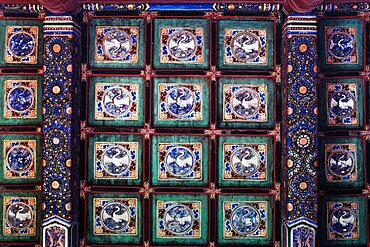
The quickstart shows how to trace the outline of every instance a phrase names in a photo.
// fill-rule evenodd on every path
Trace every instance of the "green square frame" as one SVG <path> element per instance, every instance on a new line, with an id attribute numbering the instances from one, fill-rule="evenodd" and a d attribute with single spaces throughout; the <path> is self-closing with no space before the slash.
<path id="1" fill-rule="evenodd" d="M 209 168 L 209 159 L 210 141 L 208 136 L 194 136 L 190 135 L 186 136 L 172 135 L 174 136 L 166 135 L 167 136 L 159 135 L 153 135 L 151 141 L 151 181 L 154 186 L 179 186 L 183 187 L 192 186 L 208 186 Z M 201 158 L 201 175 L 201 179 L 182 179 L 160 180 L 158 177 L 159 168 L 159 164 L 158 157 L 159 159 L 158 151 L 159 153 L 158 144 L 161 143 L 202 143 Z"/>
<path id="2" fill-rule="evenodd" d="M 242 70 L 246 69 L 261 70 L 273 70 L 275 65 L 275 41 L 274 43 L 275 35 L 275 24 L 274 19 L 268 18 L 253 18 L 249 19 L 243 18 L 238 19 L 219 19 L 218 24 L 218 69 L 233 69 Z M 258 29 L 267 29 L 267 63 L 265 64 L 227 64 L 224 63 L 224 49 L 225 45 L 224 38 L 224 31 L 226 28 L 245 29 L 251 28 Z"/>
<path id="3" fill-rule="evenodd" d="M 210 90 L 209 79 L 202 77 L 155 77 L 153 80 L 152 87 L 153 103 L 152 101 L 153 111 L 153 127 L 174 127 L 197 128 L 205 128 L 209 127 L 210 121 L 210 110 L 209 106 L 210 102 Z M 179 84 L 184 83 L 189 84 L 193 84 L 197 83 L 202 85 L 202 107 L 201 105 L 202 119 L 200 120 L 159 120 L 159 114 L 158 95 L 159 97 L 158 87 L 159 83 L 174 84 Z"/>
<path id="4" fill-rule="evenodd" d="M 87 147 L 87 153 L 89 154 L 87 160 L 87 180 L 89 185 L 94 185 L 131 186 L 140 186 L 142 182 L 143 166 L 143 152 L 144 154 L 143 145 L 143 136 L 138 134 L 111 133 L 109 134 L 89 134 L 87 137 L 88 142 Z M 94 178 L 95 167 L 94 160 L 95 160 L 94 153 L 94 143 L 97 142 L 138 142 L 137 156 L 138 156 L 136 165 L 137 167 L 137 179 L 102 179 L 98 179 Z"/>
<path id="5" fill-rule="evenodd" d="M 39 67 L 42 65 L 43 43 L 43 36 L 42 38 L 43 30 L 43 22 L 40 20 L 34 20 L 16 19 L 10 20 L 6 19 L 5 21 L 4 19 L 0 21 L 0 44 L 4 44 L 3 49 L 0 49 L 0 67 Z M 5 50 L 6 30 L 6 26 L 37 26 L 38 28 L 38 37 L 36 50 L 37 54 L 37 63 L 33 64 L 14 63 L 8 64 L 10 63 L 5 63 Z"/>
<path id="6" fill-rule="evenodd" d="M 41 125 L 42 117 L 42 76 L 34 75 L 4 75 L 0 77 L 0 125 Z M 5 111 L 4 113 L 5 105 L 5 80 L 25 80 L 23 81 L 31 80 L 37 80 L 36 96 L 35 100 L 36 100 L 35 104 L 36 110 L 36 118 L 5 118 Z"/>
<path id="7" fill-rule="evenodd" d="M 0 137 L 0 158 L 1 156 L 0 163 L 0 184 L 8 184 L 6 185 L 14 184 L 12 185 L 19 184 L 37 184 L 41 182 L 41 166 L 40 168 L 41 160 L 41 135 L 39 134 L 1 134 Z M 4 172 L 5 162 L 6 158 L 4 152 L 4 141 L 7 140 L 35 140 L 36 142 L 36 147 L 35 170 L 35 178 L 23 178 L 5 179 Z"/>
<path id="8" fill-rule="evenodd" d="M 275 116 L 274 110 L 275 102 L 275 86 L 274 79 L 270 77 L 243 78 L 233 77 L 221 77 L 218 81 L 218 126 L 222 128 L 270 128 L 274 128 Z M 229 84 L 261 85 L 267 85 L 267 99 L 266 97 L 267 105 L 267 121 L 262 122 L 244 121 L 224 121 L 224 97 L 223 86 Z"/>
<path id="9" fill-rule="evenodd" d="M 151 203 L 150 210 L 151 208 L 151 238 L 152 244 L 165 245 L 189 245 L 196 246 L 207 245 L 209 237 L 208 236 L 209 221 L 208 217 L 209 203 L 209 199 L 207 195 L 201 194 L 152 194 Z M 170 238 L 158 238 L 156 235 L 156 230 L 158 226 L 156 218 L 157 200 L 176 201 L 191 201 L 195 200 L 201 202 L 201 238 L 189 238 L 187 239 L 183 237 L 179 238 L 174 237 Z"/>
<path id="10" fill-rule="evenodd" d="M 364 25 L 364 19 L 361 17 L 346 17 L 345 19 L 336 17 L 331 18 L 321 18 L 318 23 L 319 29 L 319 37 L 323 37 L 319 39 L 319 54 L 322 56 L 319 56 L 319 63 L 320 71 L 324 72 L 356 70 L 362 70 L 364 66 Z M 328 52 L 327 48 L 325 31 L 326 27 L 356 27 L 357 31 L 357 55 L 357 59 L 358 63 L 354 64 L 344 64 L 346 63 L 331 64 L 327 63 L 327 56 Z"/>
<path id="11" fill-rule="evenodd" d="M 319 184 L 324 187 L 331 188 L 347 187 L 345 188 L 364 187 L 364 153 L 365 147 L 363 138 L 359 137 L 332 137 L 330 138 L 321 138 L 319 144 L 319 154 L 320 152 L 319 161 L 320 164 L 319 169 Z M 346 144 L 348 143 L 352 143 L 356 144 L 356 165 L 357 181 L 342 181 L 330 182 L 326 180 L 325 163 L 326 165 L 325 156 L 325 144 Z"/>
<path id="12" fill-rule="evenodd" d="M 273 197 L 269 196 L 256 196 L 234 195 L 219 195 L 217 198 L 217 243 L 228 246 L 230 245 L 247 246 L 270 246 L 272 243 L 273 228 L 274 224 L 273 225 L 274 219 L 273 215 L 274 205 L 274 201 Z M 223 213 L 223 201 L 236 201 L 234 202 L 242 201 L 266 201 L 268 206 L 267 207 L 267 228 L 268 228 L 266 237 L 246 237 L 238 239 L 225 239 L 223 235 L 224 235 L 223 222 L 224 222 Z"/>
<path id="13" fill-rule="evenodd" d="M 343 129 L 364 129 L 364 99 L 365 95 L 364 80 L 362 77 L 354 77 L 352 78 L 335 78 L 331 79 L 327 78 L 321 80 L 319 85 L 320 95 L 319 100 L 319 104 L 325 107 L 320 107 L 320 116 L 319 120 L 320 128 L 324 130 Z M 352 83 L 357 85 L 357 93 L 358 99 L 356 103 L 357 110 L 358 114 L 358 125 L 342 126 L 328 126 L 327 121 L 328 121 L 327 114 L 327 108 L 328 102 L 327 104 L 328 97 L 326 87 L 327 83 Z"/>
<path id="14" fill-rule="evenodd" d="M 144 117 L 145 99 L 146 95 L 145 91 L 144 80 L 142 77 L 128 76 L 89 76 L 88 91 L 88 125 L 93 126 L 127 126 L 142 127 L 144 124 Z M 95 87 L 96 83 L 113 83 L 138 84 L 139 88 L 138 89 L 139 94 L 137 97 L 137 104 L 138 120 L 95 120 Z"/>
<path id="15" fill-rule="evenodd" d="M 154 31 L 153 60 L 153 68 L 162 70 L 167 69 L 173 70 L 174 69 L 209 69 L 210 65 L 210 20 L 206 18 L 186 19 L 175 19 L 155 18 L 153 24 L 154 22 L 153 33 Z M 160 45 L 161 35 L 161 27 L 198 27 L 203 28 L 204 32 L 203 50 L 204 54 L 203 63 L 195 64 L 190 63 L 188 64 L 184 63 L 180 64 L 172 63 L 161 63 L 160 60 L 161 49 Z"/>
<path id="16" fill-rule="evenodd" d="M 275 160 L 274 156 L 275 148 L 274 141 L 274 137 L 268 136 L 220 136 L 218 140 L 218 149 L 217 173 L 217 181 L 219 186 L 224 187 L 273 187 L 274 183 L 274 166 Z M 267 144 L 266 165 L 266 178 L 265 180 L 259 179 L 260 180 L 253 179 L 223 180 L 223 146 L 225 143 L 248 144 Z"/>
<path id="17" fill-rule="evenodd" d="M 3 207 L 4 209 L 4 197 L 18 197 L 16 196 L 23 197 L 36 197 L 36 234 L 33 236 L 5 236 L 3 233 L 3 222 L 1 222 L 0 227 L 0 245 L 2 241 L 3 242 L 40 242 L 41 235 L 40 235 L 41 215 L 41 193 L 39 192 L 8 192 L 2 191 L 0 194 L 0 216 L 2 220 L 4 216 Z"/>
<path id="18" fill-rule="evenodd" d="M 368 217 L 366 213 L 366 207 L 365 198 L 361 196 L 332 196 L 330 197 L 326 197 L 320 198 L 319 203 L 320 212 L 319 223 L 319 230 L 320 234 L 318 234 L 320 245 L 327 246 L 339 246 L 344 247 L 348 246 L 349 247 L 353 246 L 360 247 L 366 247 L 367 230 L 366 221 Z M 359 201 L 359 212 L 358 219 L 360 223 L 359 226 L 359 232 L 357 240 L 327 240 L 327 226 L 328 228 L 327 221 L 327 201 L 339 202 L 354 201 Z"/>
<path id="19" fill-rule="evenodd" d="M 89 28 L 89 46 L 90 48 L 94 47 L 93 51 L 94 52 L 89 52 L 88 59 L 89 57 L 89 67 L 94 68 L 109 69 L 107 68 L 119 69 L 117 68 L 128 69 L 139 69 L 144 68 L 145 64 L 145 50 L 141 47 L 145 47 L 144 43 L 145 29 L 144 31 L 145 23 L 144 19 L 140 18 L 130 18 L 122 17 L 120 18 L 91 18 Z M 95 53 L 96 27 L 99 26 L 107 26 L 111 27 L 118 26 L 139 26 L 139 38 L 137 41 L 137 43 L 140 48 L 138 48 L 138 59 L 137 63 L 120 62 L 114 61 L 105 62 L 99 61 L 95 61 Z"/>
<path id="20" fill-rule="evenodd" d="M 87 222 L 86 231 L 86 239 L 87 243 L 92 244 L 141 244 L 142 242 L 143 228 L 142 224 L 143 212 L 143 208 L 142 195 L 131 193 L 124 193 L 126 194 L 118 193 L 89 193 L 87 197 L 86 224 Z M 132 235 L 126 236 L 121 236 L 107 235 L 109 236 L 101 235 L 94 235 L 93 225 L 94 223 L 94 210 L 93 212 L 94 207 L 93 203 L 95 198 L 136 198 L 137 200 L 137 234 L 134 238 Z"/>

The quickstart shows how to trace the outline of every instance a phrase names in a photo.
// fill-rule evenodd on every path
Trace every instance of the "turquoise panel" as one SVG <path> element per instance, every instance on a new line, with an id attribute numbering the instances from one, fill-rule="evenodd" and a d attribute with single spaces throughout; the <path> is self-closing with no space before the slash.
<path id="1" fill-rule="evenodd" d="M 274 42 L 274 21 L 270 19 L 221 19 L 218 22 L 218 68 L 223 69 L 233 69 L 242 70 L 246 69 L 261 70 L 274 70 L 274 49 L 275 51 Z"/>
<path id="2" fill-rule="evenodd" d="M 218 82 L 218 123 L 219 127 L 228 128 L 235 128 L 239 129 L 246 128 L 273 128 L 274 126 L 275 92 L 274 79 L 261 77 L 257 78 L 221 77 Z"/>
<path id="3" fill-rule="evenodd" d="M 143 220 L 142 211 L 142 196 L 137 194 L 125 193 L 126 194 L 118 193 L 89 193 L 87 199 L 87 218 L 86 220 L 87 224 L 86 228 L 87 243 L 104 244 L 138 244 L 142 243 L 142 224 Z"/>
<path id="4" fill-rule="evenodd" d="M 208 241 L 208 221 L 208 199 L 207 195 L 191 194 L 153 194 L 151 202 L 151 239 L 153 244 L 166 245 L 188 245 L 192 246 L 207 245 Z"/>
<path id="5" fill-rule="evenodd" d="M 144 25 L 144 19 L 136 18 L 91 18 L 89 28 L 90 28 L 89 45 L 89 66 L 93 68 L 128 68 L 135 69 L 144 67 L 145 50 L 144 39 L 145 34 Z"/>
<path id="6" fill-rule="evenodd" d="M 89 78 L 89 94 L 88 99 L 89 103 L 88 108 L 88 124 L 96 126 L 137 126 L 139 127 L 144 125 L 144 111 L 145 107 L 144 104 L 146 95 L 144 88 L 144 81 L 142 77 L 118 76 L 93 76 Z"/>
<path id="7" fill-rule="evenodd" d="M 126 134 L 125 135 L 121 134 L 100 134 L 88 135 L 88 172 L 87 170 L 88 183 L 92 185 L 140 185 L 142 181 L 142 177 L 143 141 L 143 137 L 140 135 L 134 135 Z"/>
<path id="8" fill-rule="evenodd" d="M 210 66 L 210 40 L 209 36 L 210 28 L 210 20 L 208 19 L 195 18 L 189 19 L 167 19 L 154 19 L 153 59 L 153 69 L 208 69 Z"/>
<path id="9" fill-rule="evenodd" d="M 208 127 L 210 119 L 209 120 L 210 111 L 209 107 L 210 101 L 210 89 L 209 80 L 203 77 L 160 77 L 153 78 L 153 86 L 152 90 L 153 94 L 152 101 L 153 111 L 152 118 L 154 127 L 186 127 L 201 128 Z"/>
<path id="10" fill-rule="evenodd" d="M 218 140 L 218 170 L 217 177 L 218 185 L 224 187 L 273 187 L 274 151 L 273 137 L 261 136 L 221 136 Z"/>
<path id="11" fill-rule="evenodd" d="M 320 70 L 324 72 L 351 70 L 361 70 L 364 65 L 364 39 L 363 35 L 364 31 L 364 20 L 362 17 L 348 18 L 339 18 L 335 17 L 333 18 L 323 18 L 319 20 L 319 44 L 319 61 Z"/>
<path id="12" fill-rule="evenodd" d="M 208 185 L 209 169 L 209 153 L 210 149 L 208 136 L 181 136 L 177 135 L 173 136 L 168 135 L 164 136 L 160 135 L 154 135 L 151 140 L 151 181 L 154 186 L 204 186 Z"/>
<path id="13" fill-rule="evenodd" d="M 327 246 L 353 246 L 364 247 L 366 246 L 367 226 L 366 219 L 368 219 L 366 214 L 365 201 L 363 197 L 359 196 L 333 196 L 331 197 L 325 197 L 320 200 L 320 209 L 319 236 L 320 245 Z"/>
<path id="14" fill-rule="evenodd" d="M 43 41 L 42 36 L 42 20 L 23 20 L 21 19 L 15 20 L 4 19 L 0 21 L 0 43 L 4 48 L 0 50 L 0 67 L 18 67 L 41 66 L 42 64 Z"/>

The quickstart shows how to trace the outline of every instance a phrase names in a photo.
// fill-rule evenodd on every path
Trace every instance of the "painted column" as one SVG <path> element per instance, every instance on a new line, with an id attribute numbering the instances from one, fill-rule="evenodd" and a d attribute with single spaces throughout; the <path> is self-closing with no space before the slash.
<path id="1" fill-rule="evenodd" d="M 318 173 L 318 108 L 317 104 L 318 100 L 317 90 L 318 86 L 318 64 L 317 41 L 317 19 L 315 15 L 309 14 L 291 14 L 287 18 L 283 28 L 283 52 L 282 56 L 283 86 L 283 163 L 282 175 L 283 221 L 283 246 L 295 247 L 302 246 L 308 247 L 315 246 L 317 233 L 318 203 L 317 187 Z"/>
<path id="2" fill-rule="evenodd" d="M 79 95 L 80 73 L 80 29 L 71 16 L 46 16 L 44 23 L 44 37 L 43 68 L 44 72 L 42 101 L 43 105 L 43 121 L 42 125 L 43 139 L 43 166 L 42 173 L 43 181 L 42 195 L 43 247 L 54 246 L 78 246 L 77 222 L 76 217 L 78 197 L 79 193 L 77 189 L 79 157 Z"/>

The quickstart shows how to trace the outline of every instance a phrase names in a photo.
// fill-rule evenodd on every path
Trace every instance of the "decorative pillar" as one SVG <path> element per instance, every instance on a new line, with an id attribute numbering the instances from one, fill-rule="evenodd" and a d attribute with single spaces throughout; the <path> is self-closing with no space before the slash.
<path id="1" fill-rule="evenodd" d="M 80 29 L 71 16 L 46 16 L 44 24 L 44 39 L 43 66 L 44 72 L 42 101 L 43 107 L 43 121 L 42 125 L 43 139 L 43 149 L 42 174 L 43 180 L 42 197 L 43 247 L 54 246 L 78 246 L 78 241 L 76 213 L 78 208 L 77 204 L 79 192 L 77 187 L 78 183 L 79 149 L 79 106 L 80 98 L 79 94 L 80 76 Z"/>
<path id="2" fill-rule="evenodd" d="M 317 187 L 318 173 L 318 94 L 318 64 L 317 41 L 317 19 L 315 15 L 309 14 L 292 14 L 287 17 L 283 30 L 283 52 L 282 56 L 283 86 L 283 163 L 282 175 L 283 221 L 283 246 L 295 247 L 302 246 L 308 247 L 315 246 L 317 233 L 318 203 Z"/>

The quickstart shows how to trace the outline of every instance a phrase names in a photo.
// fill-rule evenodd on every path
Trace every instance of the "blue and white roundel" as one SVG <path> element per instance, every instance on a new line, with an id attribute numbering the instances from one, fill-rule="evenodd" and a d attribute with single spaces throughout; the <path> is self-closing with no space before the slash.
<path id="1" fill-rule="evenodd" d="M 343 59 L 349 56 L 353 53 L 355 45 L 355 41 L 353 39 L 349 34 L 343 32 L 340 32 L 333 34 L 330 39 L 329 50 L 334 56 L 340 59 Z"/>
<path id="2" fill-rule="evenodd" d="M 231 224 L 235 231 L 236 231 L 242 234 L 249 234 L 254 232 L 258 227 L 260 222 L 260 218 L 259 214 L 256 209 L 250 206 L 242 206 L 237 208 L 233 211 L 231 220 Z"/>
<path id="3" fill-rule="evenodd" d="M 33 162 L 33 157 L 30 150 L 27 148 L 23 146 L 16 146 L 9 150 L 7 154 L 7 162 L 9 167 L 12 171 L 20 173 L 29 169 Z"/>
<path id="4" fill-rule="evenodd" d="M 105 54 L 110 58 L 116 60 L 121 60 L 125 58 L 128 54 L 130 50 L 131 46 L 131 41 L 128 35 L 123 30 L 117 29 L 118 30 L 113 30 L 104 35 L 103 44 Z"/>
<path id="5" fill-rule="evenodd" d="M 231 166 L 234 171 L 235 172 L 240 175 L 245 176 L 250 176 L 257 172 L 260 166 L 260 160 L 258 155 L 255 150 L 249 147 L 240 147 L 233 152 L 231 159 Z"/>
<path id="6" fill-rule="evenodd" d="M 20 57 L 24 57 L 31 54 L 34 51 L 35 47 L 35 42 L 33 37 L 29 34 L 25 32 L 18 32 L 16 33 L 10 37 L 9 42 L 9 48 L 10 50 L 15 56 Z"/>
<path id="7" fill-rule="evenodd" d="M 342 207 L 335 210 L 332 215 L 330 221 L 331 226 L 334 231 L 340 234 L 347 234 L 351 232 L 355 227 L 357 223 L 356 217 L 352 210 L 348 208 L 344 207 Z"/>
<path id="8" fill-rule="evenodd" d="M 106 110 L 107 113 L 114 116 L 119 116 L 125 114 L 129 111 L 131 104 L 131 99 L 129 93 L 126 89 L 119 87 L 112 87 L 107 90 L 104 94 L 103 99 L 103 105 Z"/>
<path id="9" fill-rule="evenodd" d="M 125 172 L 126 172 L 129 167 L 130 162 L 130 158 L 127 150 L 120 146 L 113 146 L 111 147 L 110 147 L 104 152 L 102 162 L 103 160 L 103 166 L 106 171 L 110 174 L 115 175 L 119 175 Z"/>
<path id="10" fill-rule="evenodd" d="M 187 88 L 183 87 L 177 87 L 169 91 L 166 100 L 166 105 L 170 113 L 175 116 L 184 116 L 190 113 L 193 109 L 195 105 L 195 97 L 192 91 Z"/>
<path id="11" fill-rule="evenodd" d="M 34 96 L 32 92 L 29 88 L 23 87 L 15 87 L 9 92 L 8 99 L 8 106 L 13 110 L 17 112 L 23 112 L 29 109 L 33 104 Z"/>
<path id="12" fill-rule="evenodd" d="M 165 215 L 164 220 L 166 228 L 170 231 L 175 234 L 183 234 L 189 231 L 191 228 L 193 224 L 193 219 L 191 211 L 189 208 L 183 205 L 177 205 L 172 207 L 165 213 Z"/>
<path id="13" fill-rule="evenodd" d="M 347 175 L 353 171 L 355 164 L 354 165 L 354 160 L 352 156 L 349 152 L 345 150 L 340 149 L 338 150 L 334 150 L 330 155 L 328 159 L 328 168 L 330 172 L 334 175 L 342 177 Z"/>
<path id="14" fill-rule="evenodd" d="M 260 99 L 256 91 L 253 90 L 249 88 L 241 88 L 234 93 L 232 99 L 232 108 L 235 113 L 239 116 L 243 118 L 248 118 L 253 117 L 256 113 L 257 115 L 258 111 L 260 103 Z"/>
<path id="15" fill-rule="evenodd" d="M 194 158 L 191 151 L 187 148 L 180 146 L 170 149 L 166 155 L 165 162 L 165 164 L 168 170 L 172 175 L 177 176 L 182 176 L 186 175 L 192 171 L 194 166 Z"/>
<path id="16" fill-rule="evenodd" d="M 333 114 L 339 117 L 348 117 L 351 115 L 355 108 L 355 100 L 352 94 L 342 91 L 341 92 L 337 92 L 332 95 L 329 100 L 329 104 L 330 110 Z"/>
<path id="17" fill-rule="evenodd" d="M 128 226 L 129 220 L 130 218 L 128 209 L 123 205 L 121 203 L 115 202 L 114 203 L 110 203 L 105 206 L 102 210 L 101 214 L 101 218 L 104 226 L 108 229 L 114 231 L 119 231 L 123 230 Z"/>
<path id="18" fill-rule="evenodd" d="M 32 210 L 29 205 L 26 204 L 22 202 L 16 202 L 9 207 L 7 211 L 7 221 L 12 227 L 17 229 L 20 230 L 27 229 L 30 224 L 32 223 L 33 219 L 33 214 Z"/>
<path id="19" fill-rule="evenodd" d="M 232 52 L 235 57 L 242 61 L 247 61 L 255 59 L 259 54 L 260 45 L 259 42 L 258 37 L 254 34 L 250 32 L 244 32 L 237 34 L 233 39 L 231 44 L 232 46 Z"/>
<path id="20" fill-rule="evenodd" d="M 170 36 L 168 41 L 168 45 L 170 52 L 170 53 L 175 59 L 180 60 L 185 60 L 191 58 L 194 54 L 196 50 L 197 47 L 196 40 L 195 36 L 188 31 L 182 30 L 175 32 Z"/>

